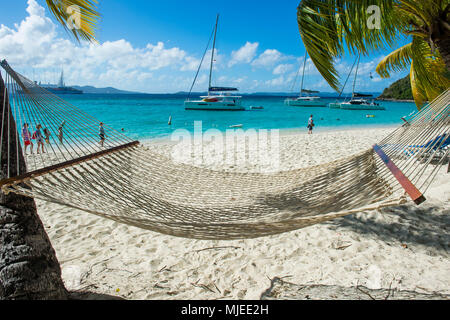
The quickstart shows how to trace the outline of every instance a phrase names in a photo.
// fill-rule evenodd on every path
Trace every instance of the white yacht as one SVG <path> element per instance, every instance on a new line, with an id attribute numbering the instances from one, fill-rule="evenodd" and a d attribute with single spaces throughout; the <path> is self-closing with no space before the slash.
<path id="1" fill-rule="evenodd" d="M 289 106 L 306 107 L 326 107 L 326 103 L 323 102 L 319 96 L 310 96 L 313 94 L 318 94 L 320 91 L 315 91 L 303 89 L 305 75 L 306 65 L 308 54 L 306 50 L 304 61 L 303 69 L 303 73 L 301 85 L 301 89 L 299 97 L 293 98 L 287 98 L 284 103 Z M 295 86 L 296 81 L 295 79 L 294 84 Z"/>
<path id="2" fill-rule="evenodd" d="M 343 103 L 339 102 L 333 102 L 335 103 L 331 103 L 327 106 L 329 106 L 329 108 L 335 109 L 339 109 L 341 108 L 341 104 Z"/>
<path id="3" fill-rule="evenodd" d="M 351 100 L 349 101 L 344 102 L 340 104 L 340 109 L 349 110 L 386 110 L 386 108 L 377 103 L 372 99 L 373 100 L 364 99 L 370 97 L 374 97 L 371 95 L 366 95 L 355 93 L 354 93 Z"/>
<path id="4" fill-rule="evenodd" d="M 325 107 L 326 105 L 321 99 L 320 97 L 316 96 L 300 96 L 296 98 L 289 98 L 285 100 L 285 104 L 289 106 L 293 106 L 312 107 Z M 317 92 L 312 92 L 315 93 Z"/>
<path id="5" fill-rule="evenodd" d="M 200 96 L 201 100 L 189 100 L 185 101 L 185 110 L 198 110 L 221 111 L 244 111 L 245 109 L 241 102 L 242 97 L 237 95 L 233 95 L 229 92 L 236 91 L 238 90 L 235 88 L 228 88 L 210 87 L 208 91 L 208 96 Z"/>
<path id="6" fill-rule="evenodd" d="M 370 95 L 357 93 L 355 92 L 357 76 L 358 76 L 358 72 L 360 60 L 360 55 L 358 58 L 358 64 L 356 70 L 353 88 L 352 98 L 348 101 L 331 103 L 329 104 L 329 108 L 337 109 L 352 110 L 386 110 L 386 108 L 378 103 L 373 99 L 369 100 L 374 96 Z M 352 71 L 353 67 L 349 75 L 349 77 Z M 341 93 L 342 94 L 344 87 Z"/>
<path id="7" fill-rule="evenodd" d="M 214 65 L 214 61 L 215 48 L 219 15 L 217 16 L 214 32 L 214 39 L 211 57 L 209 79 L 208 96 L 201 96 L 199 100 L 190 100 L 190 94 L 194 85 L 201 67 L 204 57 L 202 59 L 188 97 L 184 104 L 185 106 L 185 110 L 197 110 L 220 111 L 243 111 L 247 110 L 242 105 L 242 96 L 230 94 L 233 92 L 237 92 L 238 88 L 222 87 L 212 87 L 212 73 Z"/>

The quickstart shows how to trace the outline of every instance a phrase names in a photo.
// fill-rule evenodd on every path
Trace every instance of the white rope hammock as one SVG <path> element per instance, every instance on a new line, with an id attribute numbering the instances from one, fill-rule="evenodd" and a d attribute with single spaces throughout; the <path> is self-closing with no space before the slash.
<path id="1" fill-rule="evenodd" d="M 253 238 L 283 233 L 351 214 L 404 202 L 406 193 L 418 204 L 426 200 L 423 194 L 435 177 L 440 167 L 448 159 L 450 89 L 420 112 L 409 118 L 408 122 L 370 150 L 319 166 L 270 174 L 235 173 L 216 171 L 175 163 L 170 159 L 155 153 L 105 125 L 105 131 L 108 137 L 108 148 L 101 148 L 98 143 L 98 121 L 15 72 L 5 62 L 1 64 L 5 71 L 5 84 L 0 89 L 5 97 L 2 115 L 2 147 L 2 166 L 8 173 L 8 177 L 0 181 L 3 192 L 11 192 L 75 208 L 130 225 L 174 236 L 201 239 L 234 239 Z M 28 172 L 20 172 L 15 167 L 23 153 L 22 125 L 28 122 L 31 131 L 38 122 L 52 132 L 46 154 L 25 156 Z M 64 142 L 60 142 L 55 133 L 64 121 Z"/>

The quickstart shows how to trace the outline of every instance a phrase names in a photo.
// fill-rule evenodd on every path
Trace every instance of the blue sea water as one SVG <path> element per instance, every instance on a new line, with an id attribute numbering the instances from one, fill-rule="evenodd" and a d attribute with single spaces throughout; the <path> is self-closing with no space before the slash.
<path id="1" fill-rule="evenodd" d="M 292 107 L 284 105 L 284 97 L 254 96 L 244 96 L 243 103 L 246 107 L 257 106 L 263 106 L 264 110 L 253 110 L 240 112 L 188 111 L 184 109 L 184 97 L 175 95 L 122 95 L 85 94 L 61 96 L 65 100 L 101 121 L 118 130 L 124 129 L 127 136 L 138 140 L 169 137 L 174 130 L 181 129 L 194 130 L 194 121 L 202 121 L 203 130 L 207 130 L 212 128 L 226 131 L 230 126 L 243 124 L 243 130 L 252 129 L 299 129 L 305 131 L 310 115 L 314 115 L 317 131 L 371 127 L 394 126 L 403 124 L 401 117 L 408 116 L 417 109 L 414 103 L 402 102 L 380 102 L 386 107 L 387 111 L 364 111 L 317 108 Z M 336 102 L 335 98 L 324 99 L 327 103 Z M 168 125 L 169 117 L 172 117 L 172 126 Z M 368 118 L 369 114 L 376 117 Z"/>

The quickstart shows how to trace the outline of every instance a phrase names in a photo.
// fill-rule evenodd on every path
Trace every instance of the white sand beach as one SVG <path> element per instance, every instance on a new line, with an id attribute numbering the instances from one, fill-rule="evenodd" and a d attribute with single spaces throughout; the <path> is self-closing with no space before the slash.
<path id="1" fill-rule="evenodd" d="M 450 294 L 450 266 L 449 259 L 450 235 L 450 181 L 446 166 L 442 166 L 434 182 L 426 194 L 428 201 L 420 206 L 410 203 L 374 212 L 357 214 L 326 223 L 280 235 L 250 240 L 230 241 L 204 241 L 176 238 L 132 227 L 54 204 L 37 201 L 38 211 L 60 261 L 66 286 L 71 291 L 88 291 L 100 295 L 133 299 L 259 299 L 275 276 L 290 282 L 303 285 L 316 284 L 346 286 L 363 285 L 371 289 L 390 288 L 428 293 Z M 392 128 L 364 129 L 317 133 L 311 136 L 301 132 L 290 132 L 280 136 L 280 170 L 289 170 L 329 162 L 367 149 L 390 133 Z M 170 154 L 174 144 L 166 141 L 146 142 L 151 149 L 165 155 Z M 219 163 L 210 163 L 207 167 L 218 170 L 253 171 L 252 165 L 220 167 Z"/>

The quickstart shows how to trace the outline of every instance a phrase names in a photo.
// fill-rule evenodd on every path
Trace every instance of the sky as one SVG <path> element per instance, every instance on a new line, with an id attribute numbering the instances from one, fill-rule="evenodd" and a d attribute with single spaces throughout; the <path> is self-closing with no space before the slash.
<path id="1" fill-rule="evenodd" d="M 99 7 L 101 18 L 97 32 L 99 44 L 79 43 L 60 26 L 49 12 L 43 0 L 17 0 L 4 2 L 0 14 L 0 59 L 6 59 L 15 70 L 29 78 L 44 83 L 56 83 L 63 69 L 66 85 L 90 85 L 98 87 L 112 86 L 119 89 L 150 93 L 172 93 L 182 91 L 189 91 L 215 23 L 216 15 L 220 14 L 216 51 L 216 60 L 213 75 L 213 85 L 238 87 L 242 93 L 263 92 L 288 92 L 300 90 L 300 80 L 296 76 L 303 65 L 305 50 L 300 37 L 296 17 L 299 0 L 282 0 L 277 2 L 265 0 L 160 0 L 100 0 Z M 389 52 L 380 51 L 361 59 L 357 88 L 360 92 L 380 92 L 396 80 L 406 76 L 409 72 L 399 72 L 389 79 L 382 79 L 374 72 L 377 65 Z M 334 91 L 323 79 L 308 58 L 305 76 L 305 88 L 329 93 Z M 193 91 L 206 91 L 208 86 L 210 48 L 195 86 Z M 348 55 L 336 62 L 344 83 L 356 57 Z M 351 91 L 351 83 L 345 91 Z"/>

